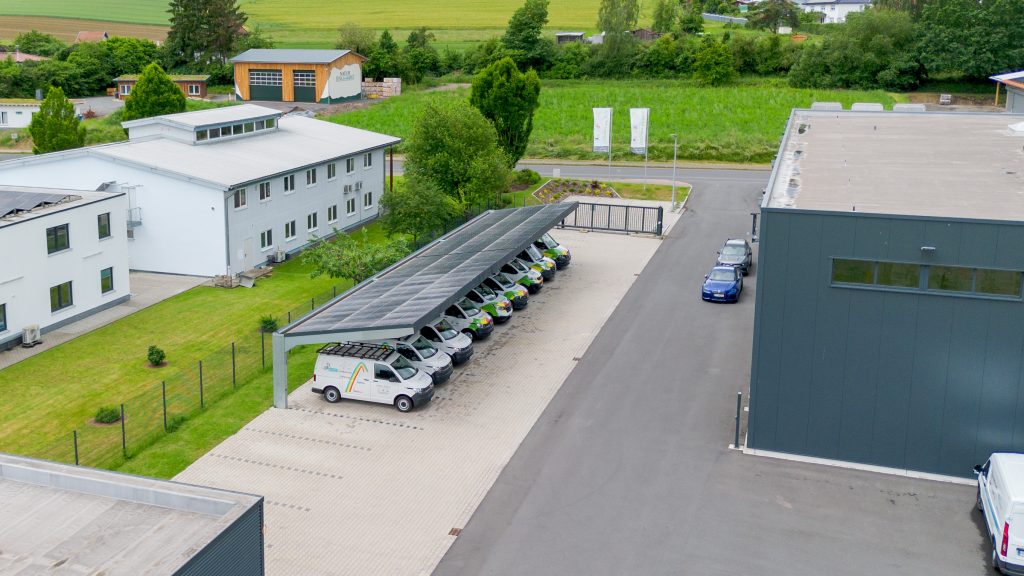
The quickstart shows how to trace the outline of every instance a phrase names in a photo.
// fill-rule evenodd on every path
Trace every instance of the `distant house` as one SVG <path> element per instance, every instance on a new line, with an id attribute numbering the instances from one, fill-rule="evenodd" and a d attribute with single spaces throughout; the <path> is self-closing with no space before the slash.
<path id="1" fill-rule="evenodd" d="M 109 34 L 105 31 L 81 31 L 76 34 L 75 43 L 88 42 L 100 42 L 109 39 Z"/>
<path id="2" fill-rule="evenodd" d="M 171 80 L 174 81 L 187 97 L 198 98 L 205 98 L 207 95 L 207 84 L 209 77 L 208 75 L 170 75 Z M 113 80 L 117 84 L 116 97 L 122 100 L 126 99 L 131 92 L 134 86 L 138 82 L 139 75 L 123 75 Z"/>
<path id="3" fill-rule="evenodd" d="M 1024 70 L 1015 72 L 992 76 L 989 78 L 997 82 L 996 99 L 997 106 L 999 99 L 1000 85 L 1006 86 L 1006 111 L 1012 113 L 1024 113 Z"/>
<path id="4" fill-rule="evenodd" d="M 645 29 L 641 28 L 641 29 L 632 30 L 631 33 L 635 39 L 641 42 L 650 42 L 656 40 L 662 36 L 663 34 L 659 32 L 655 32 L 649 29 Z"/>
<path id="5" fill-rule="evenodd" d="M 585 33 L 581 32 L 556 32 L 555 36 L 557 44 L 562 44 L 575 42 L 580 43 L 584 42 L 585 38 Z"/>
<path id="6" fill-rule="evenodd" d="M 32 99 L 25 99 L 9 98 L 7 99 L 0 99 L 0 129 L 14 129 L 27 127 L 30 123 L 33 114 L 39 111 L 40 101 Z"/>
<path id="7" fill-rule="evenodd" d="M 824 23 L 844 23 L 848 14 L 856 12 L 862 12 L 872 5 L 870 0 L 808 0 L 798 5 L 806 12 L 815 12 L 821 14 L 821 21 Z"/>
<path id="8" fill-rule="evenodd" d="M 0 48 L 0 60 L 10 58 L 16 63 L 23 63 L 29 61 L 42 61 L 49 60 L 48 57 L 20 52 L 16 47 L 13 53 L 3 48 Z"/>
<path id="9" fill-rule="evenodd" d="M 349 50 L 311 49 L 251 49 L 231 59 L 234 66 L 235 92 L 238 99 L 248 101 L 317 102 L 329 103 L 362 98 L 362 63 L 366 61 L 365 57 Z"/>

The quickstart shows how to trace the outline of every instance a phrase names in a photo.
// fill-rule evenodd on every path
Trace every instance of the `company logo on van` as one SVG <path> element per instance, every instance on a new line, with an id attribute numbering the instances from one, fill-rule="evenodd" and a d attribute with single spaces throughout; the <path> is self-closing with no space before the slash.
<path id="1" fill-rule="evenodd" d="M 350 393 L 353 388 L 358 376 L 363 372 L 368 370 L 367 366 L 364 363 L 360 362 L 352 373 L 349 380 L 346 390 L 346 393 Z"/>

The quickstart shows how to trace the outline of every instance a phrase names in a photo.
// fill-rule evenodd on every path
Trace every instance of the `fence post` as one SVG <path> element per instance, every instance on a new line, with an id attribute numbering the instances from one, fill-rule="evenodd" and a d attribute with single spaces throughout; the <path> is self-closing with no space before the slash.
<path id="1" fill-rule="evenodd" d="M 78 466 L 79 464 L 79 456 L 78 441 L 77 430 L 73 430 L 73 437 L 74 455 L 75 465 Z"/>
<path id="2" fill-rule="evenodd" d="M 335 285 L 333 286 L 332 287 L 332 297 L 336 297 L 337 295 L 337 286 Z"/>
<path id="3" fill-rule="evenodd" d="M 735 419 L 735 431 L 733 448 L 739 449 L 740 424 L 741 420 L 742 400 L 742 392 L 738 392 L 737 395 L 736 414 Z"/>
<path id="4" fill-rule="evenodd" d="M 315 308 L 315 297 L 313 298 L 311 298 L 311 310 L 312 312 Z"/>
<path id="5" fill-rule="evenodd" d="M 201 409 L 205 408 L 203 388 L 203 370 L 202 363 L 201 359 L 198 363 L 199 377 L 199 392 L 201 405 Z"/>
<path id="6" fill-rule="evenodd" d="M 165 381 L 161 381 L 162 389 L 163 416 L 163 425 L 166 434 L 168 428 L 167 423 L 167 410 L 166 389 L 166 385 Z"/>
<path id="7" fill-rule="evenodd" d="M 236 388 L 236 349 L 235 342 L 232 342 L 232 348 L 231 346 L 232 354 L 232 384 L 233 388 Z"/>
<path id="8" fill-rule="evenodd" d="M 124 405 L 123 402 L 120 406 L 120 417 L 122 437 L 122 446 L 123 456 L 127 459 L 126 437 L 125 422 L 125 416 Z"/>
<path id="9" fill-rule="evenodd" d="M 265 361 L 265 332 L 261 331 L 261 366 L 264 370 L 266 366 Z"/>
<path id="10" fill-rule="evenodd" d="M 292 320 L 291 321 L 292 316 L 291 315 L 291 311 L 289 311 L 287 315 L 288 320 L 288 324 L 291 324 Z"/>

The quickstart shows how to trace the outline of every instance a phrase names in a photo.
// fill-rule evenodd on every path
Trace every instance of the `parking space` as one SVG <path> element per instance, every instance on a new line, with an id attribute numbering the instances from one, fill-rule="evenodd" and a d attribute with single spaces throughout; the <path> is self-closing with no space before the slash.
<path id="1" fill-rule="evenodd" d="M 601 328 L 662 242 L 653 238 L 556 230 L 553 235 L 572 251 L 573 263 L 531 298 L 527 309 L 515 312 L 510 322 L 497 327 L 489 339 L 475 344 L 476 356 L 439 387 L 429 405 L 404 415 L 388 405 L 345 401 L 330 405 L 313 392 L 308 382 L 289 396 L 289 410 L 270 409 L 180 474 L 175 480 L 260 494 L 266 497 L 267 574 L 426 574 L 432 571 Z"/>

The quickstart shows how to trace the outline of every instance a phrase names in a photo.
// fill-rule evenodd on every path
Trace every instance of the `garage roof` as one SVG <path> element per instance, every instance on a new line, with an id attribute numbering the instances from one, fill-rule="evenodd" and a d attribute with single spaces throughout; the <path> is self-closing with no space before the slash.
<path id="1" fill-rule="evenodd" d="M 388 329 L 405 329 L 411 334 L 427 324 L 459 297 L 491 274 L 576 209 L 576 202 L 489 211 L 431 243 L 387 269 L 334 299 L 304 318 L 282 329 L 284 336 L 322 335 L 341 340 L 347 338 L 345 334 Z"/>
<path id="2" fill-rule="evenodd" d="M 255 63 L 279 63 L 283 64 L 294 63 L 307 63 L 328 64 L 349 53 L 351 50 L 323 49 L 250 49 L 232 58 L 230 62 Z"/>

